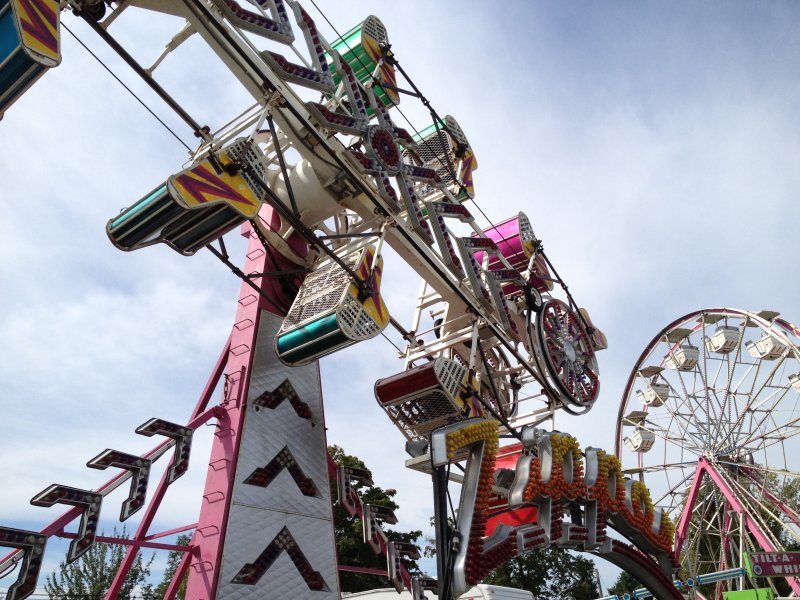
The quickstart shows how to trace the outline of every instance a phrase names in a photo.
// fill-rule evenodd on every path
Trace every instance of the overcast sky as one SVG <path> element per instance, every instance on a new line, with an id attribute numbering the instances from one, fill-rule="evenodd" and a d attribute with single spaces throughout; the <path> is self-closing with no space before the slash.
<path id="1" fill-rule="evenodd" d="M 787 2 L 371 2 L 317 1 L 340 33 L 372 13 L 383 20 L 398 59 L 440 114 L 455 115 L 468 137 L 480 164 L 474 178 L 479 204 L 494 222 L 525 210 L 555 266 L 611 345 L 599 355 L 602 393 L 589 418 L 558 417 L 557 428 L 575 434 L 583 444 L 612 450 L 617 409 L 630 368 L 647 342 L 667 323 L 693 310 L 715 306 L 778 310 L 790 321 L 800 321 L 796 265 L 800 180 L 800 4 Z M 207 251 L 186 259 L 163 245 L 125 254 L 113 247 L 105 235 L 105 222 L 181 168 L 187 151 L 64 31 L 62 65 L 46 74 L 0 121 L 0 198 L 0 404 L 0 524 L 38 530 L 61 511 L 30 507 L 29 499 L 53 482 L 88 488 L 104 482 L 107 474 L 85 468 L 85 462 L 107 447 L 140 453 L 152 445 L 133 430 L 152 416 L 182 422 L 192 410 L 232 326 L 240 282 Z M 429 478 L 404 469 L 404 439 L 373 400 L 373 382 L 403 369 L 395 350 L 380 337 L 321 361 L 329 441 L 365 459 L 378 485 L 398 489 L 400 528 L 426 530 L 432 510 Z M 217 128 L 253 102 L 195 35 L 156 70 L 156 78 L 202 123 Z M 202 430 L 194 447 L 192 469 L 169 493 L 152 531 L 193 522 L 199 510 L 211 429 Z M 178 19 L 132 9 L 109 29 L 147 66 L 183 24 Z M 79 19 L 64 13 L 63 21 L 192 146 L 192 134 Z M 388 250 L 382 286 L 390 312 L 409 325 L 419 279 Z M 423 108 L 404 97 L 402 108 L 420 130 L 431 122 Z M 243 264 L 243 239 L 233 232 L 225 239 L 236 263 Z M 67 544 L 52 543 L 45 570 L 52 570 Z M 328 40 L 337 37 L 310 4 L 307 8 Z M 116 499 L 104 511 L 106 532 L 114 526 Z M 611 584 L 617 569 L 599 564 L 605 584 Z"/>

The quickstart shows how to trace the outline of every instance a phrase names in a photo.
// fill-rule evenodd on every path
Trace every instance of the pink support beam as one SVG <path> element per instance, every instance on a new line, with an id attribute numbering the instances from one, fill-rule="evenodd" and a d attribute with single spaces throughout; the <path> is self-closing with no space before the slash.
<path id="1" fill-rule="evenodd" d="M 183 580 L 190 566 L 192 558 L 192 553 L 185 553 L 165 593 L 163 600 L 174 600 L 179 590 Z"/>
<path id="2" fill-rule="evenodd" d="M 190 418 L 190 422 L 200 416 L 206 408 L 227 364 L 231 348 L 232 337 L 229 337 L 219 357 L 212 373 L 206 385 Z M 168 487 L 166 483 L 167 471 L 165 471 L 147 507 L 137 530 L 133 537 L 134 540 L 143 541 L 146 536 Z M 118 569 L 113 582 L 105 596 L 105 600 L 115 600 L 118 595 L 135 560 L 138 548 L 132 545 L 126 553 Z"/>
<path id="3" fill-rule="evenodd" d="M 746 511 L 744 507 L 722 476 L 715 467 L 703 458 L 701 458 L 698 467 L 702 465 L 724 495 L 733 509 L 743 517 L 743 524 L 753 535 L 761 547 L 766 551 L 775 551 L 777 550 L 758 523 L 753 520 Z M 787 581 L 796 594 L 800 595 L 800 582 L 797 578 L 789 577 Z"/>
<path id="4" fill-rule="evenodd" d="M 192 559 L 186 596 L 186 600 L 211 600 L 215 599 L 233 485 L 244 418 L 244 406 L 247 399 L 252 361 L 254 355 L 261 310 L 275 311 L 248 283 L 243 281 L 230 343 L 229 361 L 227 365 L 229 396 L 221 406 L 225 413 L 224 418 L 220 419 L 213 443 L 199 520 L 195 536 L 196 552 Z M 269 257 L 256 235 L 248 233 L 249 243 L 243 272 L 247 273 L 272 271 L 285 267 L 268 263 Z M 257 285 L 267 293 L 274 297 L 278 295 L 273 278 L 260 278 Z"/>
<path id="5" fill-rule="evenodd" d="M 218 383 L 228 363 L 228 357 L 232 341 L 230 336 L 229 336 L 215 366 L 192 414 L 192 419 L 198 416 L 205 410 Z"/>
<path id="6" fill-rule="evenodd" d="M 680 557 L 682 546 L 685 540 L 691 518 L 702 483 L 705 471 L 705 462 L 701 459 L 698 463 L 695 474 L 685 506 L 675 533 L 674 553 L 676 557 Z"/>
<path id="7" fill-rule="evenodd" d="M 164 550 L 184 552 L 191 552 L 191 546 L 183 546 L 166 544 L 113 537 L 101 536 L 96 536 L 95 541 L 99 543 L 103 543 L 123 545 L 139 548 L 141 547 L 159 550 Z M 78 537 L 77 533 L 67 532 L 60 532 L 59 537 L 70 539 L 74 539 Z"/>
<path id="8" fill-rule="evenodd" d="M 144 540 L 150 540 L 165 537 L 186 531 L 192 530 L 196 529 L 197 525 L 196 523 L 194 524 L 188 525 L 159 533 L 150 535 L 145 537 Z"/>
<path id="9" fill-rule="evenodd" d="M 209 420 L 213 418 L 220 418 L 224 417 L 225 413 L 224 409 L 219 406 L 214 406 L 191 420 L 185 427 L 195 430 L 204 424 Z"/>

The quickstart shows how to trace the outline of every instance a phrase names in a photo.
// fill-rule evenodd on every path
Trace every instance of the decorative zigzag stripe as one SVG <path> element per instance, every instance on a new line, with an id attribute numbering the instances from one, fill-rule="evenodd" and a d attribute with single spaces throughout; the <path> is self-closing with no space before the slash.
<path id="1" fill-rule="evenodd" d="M 54 53 L 58 53 L 58 44 L 56 36 L 53 32 L 57 27 L 57 16 L 43 0 L 18 0 L 18 5 L 21 10 L 20 18 L 23 31 L 43 44 L 46 48 Z"/>
<path id="2" fill-rule="evenodd" d="M 382 274 L 382 269 L 379 262 L 376 266 L 374 272 L 370 273 L 369 267 L 374 256 L 374 252 L 370 248 L 359 266 L 358 274 L 361 279 L 366 281 L 377 291 L 371 297 L 374 303 L 377 312 L 382 320 L 384 317 L 381 306 L 379 287 L 380 281 Z"/>
<path id="3" fill-rule="evenodd" d="M 192 197 L 200 203 L 206 203 L 210 201 L 206 196 L 213 196 L 213 199 L 221 198 L 249 206 L 254 206 L 254 203 L 243 196 L 211 172 L 205 167 L 201 165 L 197 167 L 190 172 L 177 177 L 176 182 L 183 186 Z"/>

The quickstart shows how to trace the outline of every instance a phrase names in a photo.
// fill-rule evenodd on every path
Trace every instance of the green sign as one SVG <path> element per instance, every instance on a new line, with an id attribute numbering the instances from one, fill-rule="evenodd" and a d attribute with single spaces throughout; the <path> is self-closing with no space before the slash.
<path id="1" fill-rule="evenodd" d="M 774 594 L 771 588 L 759 588 L 761 589 L 756 589 L 728 592 L 723 592 L 723 596 L 724 600 L 774 600 Z"/>

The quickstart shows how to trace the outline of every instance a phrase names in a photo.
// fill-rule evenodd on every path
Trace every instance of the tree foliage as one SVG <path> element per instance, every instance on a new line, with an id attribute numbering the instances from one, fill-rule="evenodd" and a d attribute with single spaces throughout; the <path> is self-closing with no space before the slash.
<path id="1" fill-rule="evenodd" d="M 561 549 L 546 549 L 519 556 L 505 563 L 484 578 L 483 583 L 522 589 L 530 591 L 537 600 L 593 600 L 599 596 L 594 573 L 594 563 L 590 560 Z"/>
<path id="2" fill-rule="evenodd" d="M 627 592 L 632 592 L 637 589 L 644 587 L 635 577 L 626 571 L 622 571 L 614 584 L 609 588 L 608 593 L 610 595 L 616 595 L 620 597 Z"/>
<path id="3" fill-rule="evenodd" d="M 163 599 L 185 553 L 180 551 L 169 551 L 166 568 L 161 582 L 154 589 L 147 585 L 143 595 L 146 600 L 161 600 Z M 175 597 L 179 600 L 185 600 L 187 582 L 189 573 L 187 571 Z M 183 534 L 178 537 L 175 545 L 184 546 L 188 546 L 192 536 Z"/>
<path id="4" fill-rule="evenodd" d="M 363 532 L 361 519 L 356 516 L 351 516 L 341 504 L 337 503 L 334 507 L 334 524 L 339 564 L 364 568 L 387 570 L 385 555 L 374 553 L 370 546 L 363 541 Z M 339 571 L 341 591 L 351 593 L 390 586 L 385 577 L 348 571 Z M 384 490 L 376 486 L 368 487 L 354 482 L 354 488 L 360 495 L 364 503 L 383 506 L 396 510 L 400 507 L 393 499 L 397 491 L 393 489 Z M 365 469 L 366 465 L 357 457 L 345 454 L 343 449 L 334 445 L 327 449 L 337 464 Z M 414 543 L 423 535 L 421 531 L 403 532 L 385 529 L 382 521 L 378 520 L 390 541 Z M 405 568 L 413 575 L 422 575 L 416 561 L 403 557 L 401 561 Z M 336 484 L 331 480 L 332 494 L 336 498 Z"/>
<path id="5" fill-rule="evenodd" d="M 46 577 L 45 590 L 51 600 L 101 600 L 109 589 L 128 547 L 118 544 L 95 543 L 78 561 L 68 564 L 65 560 L 60 563 L 58 577 L 55 573 Z M 115 600 L 132 600 L 136 588 L 146 588 L 145 582 L 150 573 L 150 567 L 154 558 L 154 554 L 146 564 L 139 552 Z M 121 533 L 114 529 L 114 537 L 127 539 L 129 536 L 124 526 Z"/>

